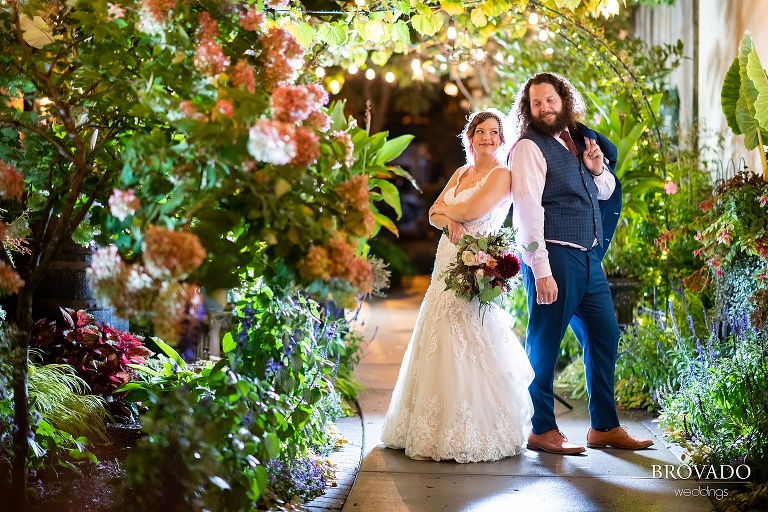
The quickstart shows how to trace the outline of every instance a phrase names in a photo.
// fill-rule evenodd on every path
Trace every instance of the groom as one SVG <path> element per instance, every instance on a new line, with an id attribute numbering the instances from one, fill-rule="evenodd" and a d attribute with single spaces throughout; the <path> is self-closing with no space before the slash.
<path id="1" fill-rule="evenodd" d="M 525 348 L 536 376 L 529 389 L 535 408 L 527 448 L 561 454 L 577 454 L 585 451 L 584 447 L 571 443 L 558 428 L 554 413 L 554 372 L 561 342 L 569 323 L 574 324 L 583 347 L 591 427 L 587 434 L 587 447 L 598 448 L 644 449 L 652 445 L 652 440 L 635 438 L 620 426 L 614 403 L 614 375 L 619 333 L 607 281 L 601 265 L 607 235 L 609 240 L 612 233 L 604 233 L 599 201 L 615 201 L 616 179 L 606 164 L 601 146 L 615 150 L 608 140 L 578 122 L 585 109 L 583 99 L 566 79 L 554 73 L 539 73 L 528 80 L 520 91 L 512 114 L 520 124 L 521 136 L 510 156 L 512 179 L 513 221 L 524 262 L 523 277 L 528 299 L 529 321 Z M 615 219 L 610 218 L 607 231 L 615 229 Z"/>

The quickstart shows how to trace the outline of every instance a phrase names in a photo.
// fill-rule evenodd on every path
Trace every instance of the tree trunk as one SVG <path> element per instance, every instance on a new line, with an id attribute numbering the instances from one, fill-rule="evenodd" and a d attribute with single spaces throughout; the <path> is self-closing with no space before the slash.
<path id="1" fill-rule="evenodd" d="M 20 290 L 17 311 L 17 329 L 11 341 L 13 359 L 14 421 L 16 428 L 13 433 L 13 450 L 11 496 L 11 502 L 14 506 L 13 511 L 26 512 L 27 508 L 26 492 L 27 488 L 27 465 L 29 445 L 28 440 L 30 435 L 28 383 L 28 369 L 29 343 L 32 324 L 32 291 L 29 287 L 25 287 Z"/>

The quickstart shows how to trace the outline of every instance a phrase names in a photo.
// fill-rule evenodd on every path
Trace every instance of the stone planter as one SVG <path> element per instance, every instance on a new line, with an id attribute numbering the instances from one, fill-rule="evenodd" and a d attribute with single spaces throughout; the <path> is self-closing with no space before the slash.
<path id="1" fill-rule="evenodd" d="M 635 307 L 640 297 L 640 292 L 642 284 L 640 281 L 630 278 L 608 276 L 608 282 L 611 293 L 615 314 L 620 325 L 630 325 L 634 322 Z"/>

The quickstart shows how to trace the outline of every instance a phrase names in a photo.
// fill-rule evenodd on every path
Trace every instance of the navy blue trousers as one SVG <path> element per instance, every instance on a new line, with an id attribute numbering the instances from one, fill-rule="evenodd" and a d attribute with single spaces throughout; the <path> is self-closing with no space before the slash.
<path id="1" fill-rule="evenodd" d="M 526 290 L 529 315 L 526 340 L 526 351 L 536 376 L 529 388 L 534 407 L 532 427 L 534 433 L 541 434 L 557 427 L 554 412 L 554 374 L 561 343 L 569 323 L 573 322 L 579 333 L 583 349 L 591 426 L 596 429 L 614 428 L 619 424 L 614 402 L 614 374 L 618 348 L 619 330 L 612 303 L 609 287 L 598 256 L 595 250 L 584 251 L 549 243 L 547 247 L 551 269 L 558 288 L 558 299 L 550 305 L 537 305 L 535 281 L 532 270 L 525 264 L 522 269 L 524 286 Z"/>

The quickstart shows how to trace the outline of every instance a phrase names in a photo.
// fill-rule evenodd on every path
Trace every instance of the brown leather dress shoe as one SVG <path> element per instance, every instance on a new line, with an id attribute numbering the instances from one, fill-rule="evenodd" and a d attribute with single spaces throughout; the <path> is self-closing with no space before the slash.
<path id="1" fill-rule="evenodd" d="M 541 434 L 531 433 L 528 438 L 527 445 L 528 450 L 543 451 L 556 454 L 573 455 L 586 451 L 585 447 L 568 442 L 568 440 L 562 432 L 557 429 L 553 429 Z"/>
<path id="2" fill-rule="evenodd" d="M 590 448 L 602 448 L 611 447 L 632 450 L 638 450 L 647 448 L 654 444 L 651 439 L 637 438 L 629 434 L 624 426 L 620 426 L 611 429 L 607 432 L 603 432 L 590 428 L 587 435 L 587 446 Z"/>

